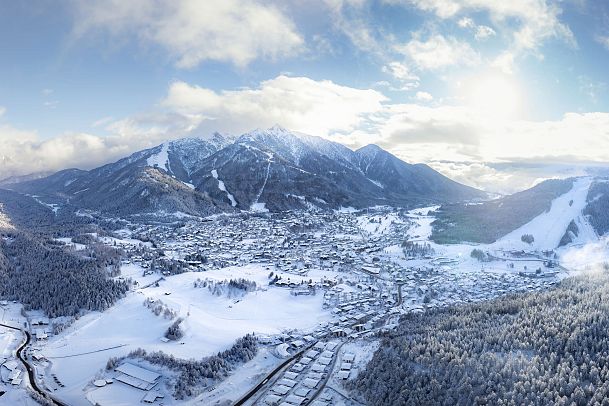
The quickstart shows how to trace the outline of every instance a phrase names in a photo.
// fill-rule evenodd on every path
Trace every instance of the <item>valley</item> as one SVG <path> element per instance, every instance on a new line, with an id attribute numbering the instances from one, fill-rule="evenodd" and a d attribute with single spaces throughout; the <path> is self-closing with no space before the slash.
<path id="1" fill-rule="evenodd" d="M 320 383 L 329 378 L 339 383 L 357 376 L 351 369 L 341 370 L 337 357 L 365 356 L 356 348 L 371 345 L 399 326 L 400 316 L 457 305 L 480 302 L 511 293 L 546 290 L 574 272 L 563 265 L 563 255 L 571 265 L 575 244 L 555 251 L 549 247 L 557 243 L 569 223 L 563 207 L 581 211 L 590 179 L 577 180 L 571 191 L 554 201 L 550 210 L 492 244 L 466 243 L 443 245 L 430 241 L 436 206 L 409 210 L 375 207 L 361 211 L 254 213 L 223 214 L 205 218 L 185 217 L 176 222 L 162 224 L 128 223 L 111 237 L 92 235 L 92 239 L 125 252 L 117 279 L 130 283 L 129 293 L 108 311 L 87 313 L 58 334 L 51 334 L 52 319 L 36 326 L 36 313 L 27 313 L 26 322 L 37 339 L 29 350 L 40 382 L 55 397 L 69 404 L 130 404 L 146 393 L 116 382 L 114 370 L 105 370 L 106 361 L 143 349 L 149 353 L 159 351 L 179 359 L 200 359 L 223 351 L 244 335 L 254 334 L 258 343 L 257 355 L 224 378 L 206 379 L 192 388 L 195 396 L 176 403 L 184 404 L 235 402 L 274 368 L 290 358 L 287 369 L 259 389 L 249 400 L 284 399 L 292 395 L 303 401 L 318 391 L 333 404 L 350 403 Z M 161 377 L 154 389 L 167 405 L 174 394 L 176 373 L 133 356 L 131 361 L 157 372 Z M 174 341 L 165 340 L 165 331 L 178 319 L 182 337 Z M 333 347 L 317 371 L 306 372 L 318 361 L 316 353 L 324 353 L 324 346 Z M 512 236 L 527 231 L 537 236 L 534 246 Z M 84 250 L 67 237 L 58 239 L 71 250 Z M 277 386 L 284 380 L 297 382 L 285 392 Z M 471 256 L 475 248 L 487 254 L 483 262 Z M 116 383 L 99 387 L 93 384 L 100 379 Z M 306 382 L 314 386 L 297 390 Z M 252 285 L 244 289 L 238 280 Z M 350 352 L 339 350 L 346 344 Z M 303 363 L 300 355 L 310 359 Z"/>
<path id="2" fill-rule="evenodd" d="M 302 166 L 305 154 L 275 135 L 281 128 L 247 135 L 225 148 L 249 151 L 260 136 L 268 137 L 263 179 L 243 208 L 243 189 L 226 170 L 214 169 L 220 157 L 203 152 L 196 159 L 187 154 L 178 160 L 180 149 L 212 144 L 191 141 L 164 145 L 95 171 L 95 179 L 111 174 L 143 173 L 155 182 L 166 182 L 161 193 L 145 185 L 142 211 L 93 210 L 83 187 L 91 176 L 63 183 L 62 189 L 80 181 L 78 202 L 56 191 L 56 176 L 27 182 L 4 193 L 3 258 L 9 266 L 8 282 L 30 275 L 16 269 L 36 269 L 35 258 L 51 258 L 76 275 L 92 279 L 77 282 L 86 290 L 94 282 L 99 291 L 71 296 L 74 303 L 48 301 L 47 284 L 57 283 L 52 266 L 39 274 L 51 282 L 41 284 L 38 297 L 15 288 L 18 300 L 4 300 L 0 305 L 14 326 L 22 326 L 32 337 L 23 354 L 35 370 L 34 380 L 49 403 L 75 405 L 188 404 L 247 405 L 359 405 L 369 393 L 355 389 L 384 339 L 399 334 L 405 319 L 488 303 L 517 295 L 534 295 L 560 288 L 562 282 L 606 263 L 609 247 L 598 225 L 603 223 L 598 206 L 604 199 L 603 179 L 588 177 L 544 181 L 530 190 L 492 200 L 481 200 L 475 193 L 469 201 L 434 199 L 400 206 L 374 205 L 328 207 L 330 200 L 318 198 L 321 189 L 304 187 L 305 196 L 285 194 L 297 206 L 276 206 L 267 189 L 273 183 L 271 166 L 291 153 L 293 163 Z M 6 371 L 5 388 L 25 398 L 29 380 L 12 382 Z M 339 160 L 325 141 L 317 152 L 322 160 Z M 17 342 L 6 331 L 5 365 L 13 365 L 10 349 Z M 381 149 L 369 147 L 361 156 L 368 166 Z M 199 199 L 206 202 L 207 215 L 188 210 Z M 26 258 L 22 254 L 34 241 L 38 248 Z M 192 173 L 206 173 L 202 184 Z M 313 138 L 298 138 L 306 146 Z M 593 207 L 597 216 L 586 214 Z"/>

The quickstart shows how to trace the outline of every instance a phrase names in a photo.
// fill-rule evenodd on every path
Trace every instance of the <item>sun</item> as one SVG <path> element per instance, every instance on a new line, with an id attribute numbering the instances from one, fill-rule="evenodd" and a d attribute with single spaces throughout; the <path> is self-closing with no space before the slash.
<path id="1" fill-rule="evenodd" d="M 495 118 L 513 118 L 518 114 L 522 107 L 523 100 L 518 83 L 510 76 L 496 73 L 478 76 L 471 78 L 463 89 L 465 93 L 463 97 L 470 106 L 482 114 Z"/>

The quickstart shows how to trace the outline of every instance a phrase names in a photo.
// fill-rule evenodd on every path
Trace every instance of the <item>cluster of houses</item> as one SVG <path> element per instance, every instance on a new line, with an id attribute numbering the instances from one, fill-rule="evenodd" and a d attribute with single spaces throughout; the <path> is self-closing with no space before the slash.
<path id="1" fill-rule="evenodd" d="M 271 384 L 261 398 L 261 404 L 269 406 L 298 406 L 309 403 L 315 397 L 314 405 L 319 406 L 328 406 L 332 404 L 332 396 L 319 396 L 331 373 L 336 369 L 335 365 L 339 348 L 339 343 L 335 341 L 318 341 L 314 345 L 310 345 L 303 350 L 301 357 L 297 360 Z M 341 376 L 347 376 L 341 379 L 347 379 L 355 356 L 349 353 L 346 361 L 344 357 L 340 366 Z"/>
<path id="2" fill-rule="evenodd" d="M 15 359 L 11 359 L 2 363 L 0 367 L 0 375 L 4 383 L 8 383 L 14 386 L 20 386 L 22 382 L 23 378 L 23 371 L 20 366 L 20 363 Z"/>

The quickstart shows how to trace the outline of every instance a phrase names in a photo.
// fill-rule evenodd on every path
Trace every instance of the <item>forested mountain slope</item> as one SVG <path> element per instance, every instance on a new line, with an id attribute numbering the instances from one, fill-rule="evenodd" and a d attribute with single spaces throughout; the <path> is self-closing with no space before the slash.
<path id="1" fill-rule="evenodd" d="M 55 214 L 53 210 L 32 198 L 9 191 L 0 190 L 0 298 L 19 301 L 28 309 L 40 309 L 50 316 L 74 316 L 84 310 L 104 310 L 124 295 L 128 288 L 127 282 L 112 280 L 109 276 L 117 271 L 121 256 L 120 251 L 102 244 L 90 244 L 86 250 L 78 251 L 68 250 L 65 245 L 54 240 L 53 235 L 66 233 L 74 235 L 87 231 L 100 231 L 100 224 L 94 224 L 92 218 L 76 216 L 65 211 Z"/>
<path id="2" fill-rule="evenodd" d="M 572 188 L 574 179 L 567 179 L 563 180 L 554 179 L 544 181 L 530 189 L 497 199 L 475 204 L 452 204 L 442 205 L 435 214 L 437 218 L 433 224 L 432 240 L 440 244 L 464 242 L 491 243 L 522 226 L 541 214 L 550 209 L 553 200 L 566 193 Z"/>
<path id="3" fill-rule="evenodd" d="M 146 212 L 178 212 L 203 216 L 221 212 L 240 210 L 252 210 L 337 209 L 345 205 L 359 208 L 377 205 L 408 207 L 485 198 L 485 193 L 453 181 L 425 165 L 411 165 L 376 146 L 370 146 L 354 151 L 340 144 L 317 137 L 294 133 L 279 127 L 273 127 L 265 130 L 255 130 L 235 138 L 215 134 L 207 139 L 190 138 L 172 141 L 147 150 L 140 151 L 116 162 L 88 171 L 73 169 L 65 170 L 42 179 L 36 179 L 8 185 L 11 189 L 25 193 L 55 198 L 64 203 L 117 216 L 126 216 Z"/>
<path id="4" fill-rule="evenodd" d="M 538 404 L 573 405 L 604 404 L 609 397 L 609 276 L 606 269 L 600 272 L 566 280 L 550 291 L 512 295 L 481 303 L 404 316 L 397 331 L 383 341 L 372 360 L 350 387 L 369 404 L 379 406 L 420 405 L 474 405 L 478 404 L 509 405 Z"/>

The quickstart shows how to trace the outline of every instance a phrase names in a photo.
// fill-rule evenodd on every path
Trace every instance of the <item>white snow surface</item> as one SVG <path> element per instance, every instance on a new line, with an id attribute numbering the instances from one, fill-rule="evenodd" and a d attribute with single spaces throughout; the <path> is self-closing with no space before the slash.
<path id="1" fill-rule="evenodd" d="M 253 332 L 264 335 L 278 334 L 285 329 L 295 329 L 305 332 L 314 330 L 319 324 L 333 319 L 330 311 L 322 309 L 323 295 L 294 297 L 287 288 L 268 287 L 268 271 L 263 265 L 253 264 L 241 267 L 231 267 L 205 272 L 189 272 L 174 276 L 159 282 L 159 287 L 150 287 L 129 293 L 126 297 L 104 312 L 92 312 L 80 318 L 60 335 L 51 337 L 41 351 L 53 364 L 52 370 L 67 387 L 56 393 L 67 403 L 77 405 L 86 405 L 82 390 L 96 375 L 110 357 L 125 355 L 136 348 L 143 348 L 149 351 L 161 350 L 180 358 L 201 358 L 229 348 L 236 339 Z M 261 289 L 239 298 L 214 295 L 206 288 L 192 286 L 198 278 L 222 281 L 233 278 L 244 278 L 256 282 Z M 184 336 L 179 342 L 163 343 L 159 340 L 172 321 L 156 315 L 142 304 L 146 298 L 160 301 L 183 317 Z M 136 278 L 142 287 L 158 279 L 158 275 L 140 276 L 144 269 L 132 264 L 124 266 L 123 276 Z M 313 271 L 305 279 L 328 276 L 327 272 Z M 96 394 L 102 397 L 103 391 Z"/>
<path id="2" fill-rule="evenodd" d="M 576 241 L 580 244 L 598 239 L 592 227 L 582 214 L 582 210 L 585 208 L 588 191 L 593 180 L 592 178 L 587 177 L 576 179 L 570 191 L 553 200 L 550 210 L 536 217 L 528 223 L 501 238 L 490 246 L 497 249 L 524 250 L 551 250 L 557 248 L 571 220 L 575 220 L 580 232 Z M 525 234 L 532 234 L 535 240 L 531 245 L 521 241 L 521 236 Z"/>
<path id="3" fill-rule="evenodd" d="M 217 170 L 216 171 L 215 169 L 211 171 L 212 176 L 218 181 L 218 188 L 222 191 L 226 193 L 229 200 L 230 200 L 231 204 L 232 207 L 236 207 L 237 203 L 232 194 L 228 192 L 225 185 L 223 181 L 219 180 Z"/>
<path id="4" fill-rule="evenodd" d="M 169 158 L 168 154 L 169 150 L 169 143 L 165 141 L 161 146 L 160 152 L 151 156 L 147 160 L 147 165 L 153 167 L 158 167 L 164 169 L 169 172 Z"/>
<path id="5" fill-rule="evenodd" d="M 385 234 L 393 223 L 401 223 L 397 215 L 393 213 L 388 214 L 372 215 L 371 216 L 365 215 L 358 218 L 358 226 L 364 231 L 369 234 L 376 235 L 380 235 Z"/>

